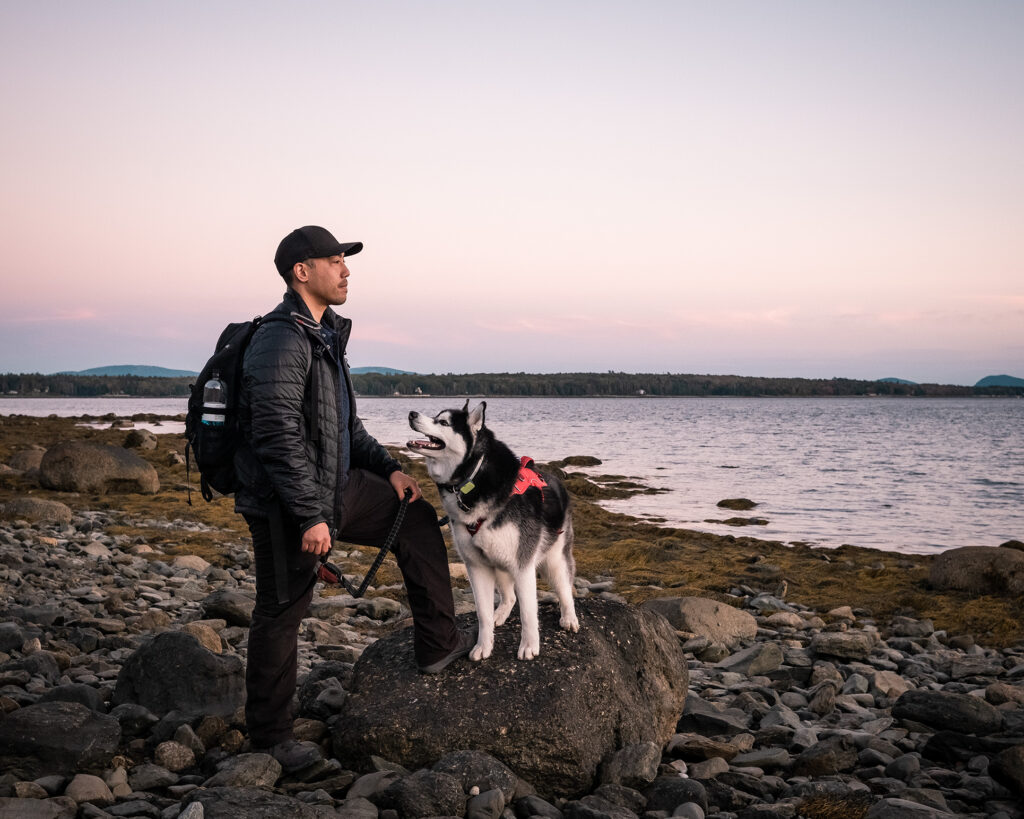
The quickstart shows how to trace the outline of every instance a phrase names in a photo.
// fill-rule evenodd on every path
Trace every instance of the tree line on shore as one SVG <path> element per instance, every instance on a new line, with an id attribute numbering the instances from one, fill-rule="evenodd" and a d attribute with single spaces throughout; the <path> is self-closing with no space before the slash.
<path id="1" fill-rule="evenodd" d="M 561 373 L 557 374 L 493 373 L 429 375 L 407 374 L 355 374 L 352 378 L 357 393 L 368 396 L 417 395 L 458 396 L 464 395 L 581 397 L 592 396 L 790 396 L 794 397 L 882 395 L 888 396 L 951 397 L 1024 395 L 1024 387 L 981 387 L 844 379 L 772 378 L 724 375 L 608 373 Z M 4 395 L 90 397 L 109 395 L 148 397 L 188 396 L 193 378 L 187 377 L 52 375 L 0 373 L 0 392 Z"/>

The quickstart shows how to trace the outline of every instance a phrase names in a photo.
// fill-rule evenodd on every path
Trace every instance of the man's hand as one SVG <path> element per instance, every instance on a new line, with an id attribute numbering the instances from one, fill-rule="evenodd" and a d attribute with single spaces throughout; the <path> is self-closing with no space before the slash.
<path id="1" fill-rule="evenodd" d="M 325 522 L 321 522 L 309 528 L 302 534 L 301 549 L 304 552 L 311 552 L 317 555 L 324 555 L 329 553 L 332 548 L 332 543 L 329 528 Z"/>
<path id="2" fill-rule="evenodd" d="M 423 496 L 417 481 L 410 476 L 400 471 L 395 471 L 390 474 L 389 481 L 395 489 L 400 499 L 404 497 L 406 489 L 410 489 L 413 492 L 409 502 L 415 501 Z"/>

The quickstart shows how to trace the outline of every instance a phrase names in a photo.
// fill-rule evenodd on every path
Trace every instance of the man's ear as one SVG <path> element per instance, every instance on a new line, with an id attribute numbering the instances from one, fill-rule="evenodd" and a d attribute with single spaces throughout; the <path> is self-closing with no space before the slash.
<path id="1" fill-rule="evenodd" d="M 307 282 L 309 278 L 309 272 L 308 268 L 304 262 L 298 262 L 292 267 L 293 281 Z"/>
<path id="2" fill-rule="evenodd" d="M 478 433 L 484 424 L 484 419 L 486 406 L 486 402 L 484 400 L 472 410 L 468 419 L 470 428 L 474 434 Z"/>

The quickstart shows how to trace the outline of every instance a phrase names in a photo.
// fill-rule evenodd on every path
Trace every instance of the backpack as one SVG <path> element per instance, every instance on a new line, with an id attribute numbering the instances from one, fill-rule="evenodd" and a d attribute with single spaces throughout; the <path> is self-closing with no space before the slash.
<path id="1" fill-rule="evenodd" d="M 188 502 L 191 506 L 190 472 L 192 459 L 200 472 L 201 494 L 206 501 L 212 500 L 215 491 L 223 496 L 233 493 L 237 487 L 237 478 L 234 465 L 234 454 L 243 440 L 238 411 L 244 353 L 254 333 L 264 322 L 278 320 L 294 320 L 290 317 L 272 314 L 265 317 L 258 316 L 250 321 L 229 324 L 220 335 L 213 354 L 203 367 L 195 383 L 191 384 L 185 423 Z M 216 377 L 223 383 L 221 404 L 204 408 L 204 391 L 207 383 Z"/>

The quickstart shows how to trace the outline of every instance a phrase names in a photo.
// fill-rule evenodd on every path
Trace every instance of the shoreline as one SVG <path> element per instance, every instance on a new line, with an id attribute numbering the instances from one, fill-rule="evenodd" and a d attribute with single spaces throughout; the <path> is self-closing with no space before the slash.
<path id="1" fill-rule="evenodd" d="M 872 612 L 876 617 L 909 612 L 934 620 L 936 628 L 972 635 L 980 642 L 1005 646 L 1024 639 L 1024 601 L 1006 596 L 969 594 L 930 588 L 928 576 L 935 555 L 897 553 L 851 545 L 829 548 L 761 539 L 743 534 L 715 534 L 656 524 L 602 508 L 598 503 L 612 491 L 568 466 L 566 484 L 573 497 L 576 534 L 576 558 L 581 574 L 615 576 L 621 596 L 635 604 L 666 592 L 701 595 L 729 602 L 737 590 L 772 591 L 785 582 L 792 600 L 822 611 L 849 604 Z M 193 505 L 188 506 L 183 435 L 159 436 L 155 450 L 138 452 L 158 471 L 161 489 L 156 495 L 74 495 L 39 488 L 37 483 L 20 475 L 0 474 L 0 504 L 25 495 L 65 502 L 76 511 L 92 509 L 121 511 L 130 517 L 178 520 L 216 527 L 244 541 L 249 532 L 228 498 L 205 504 L 198 493 L 198 473 L 192 472 Z M 62 440 L 77 439 L 122 446 L 127 429 L 77 426 L 82 417 L 1 416 L 0 421 L 0 464 L 6 464 L 15 451 L 31 446 L 48 447 Z M 215 539 L 164 533 L 155 534 L 161 542 L 177 541 L 182 552 L 222 561 Z M 442 508 L 435 487 L 421 464 L 396 447 L 389 450 L 418 481 L 435 509 Z M 173 421 L 175 417 L 137 414 L 136 420 Z M 141 526 L 136 536 L 149 537 L 153 532 Z"/>

